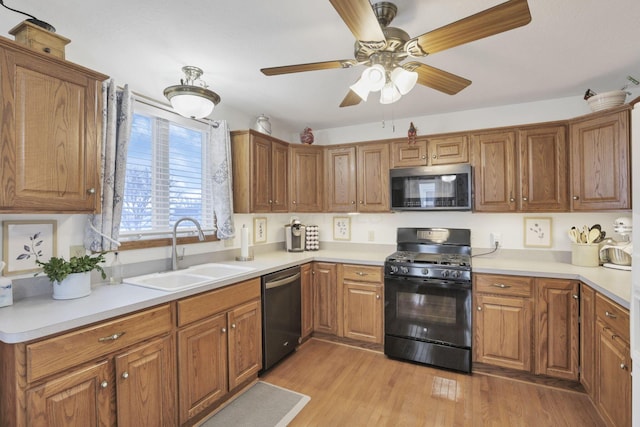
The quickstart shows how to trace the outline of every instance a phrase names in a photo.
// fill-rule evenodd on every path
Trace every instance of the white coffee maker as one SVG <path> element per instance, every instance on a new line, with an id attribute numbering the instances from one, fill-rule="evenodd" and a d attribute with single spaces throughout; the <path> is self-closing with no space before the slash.
<path id="1" fill-rule="evenodd" d="M 290 224 L 285 224 L 285 235 L 286 247 L 287 251 L 292 252 L 303 252 L 305 248 L 306 226 L 301 224 L 299 220 L 293 219 Z"/>

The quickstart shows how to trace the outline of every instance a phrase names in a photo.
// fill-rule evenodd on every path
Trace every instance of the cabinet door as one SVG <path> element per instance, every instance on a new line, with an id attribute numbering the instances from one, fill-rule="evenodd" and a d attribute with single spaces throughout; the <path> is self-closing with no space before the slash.
<path id="1" fill-rule="evenodd" d="M 390 190 L 389 185 L 389 146 L 385 143 L 380 144 L 372 144 L 362 145 L 357 147 L 357 184 L 358 212 L 387 212 L 390 210 L 389 195 Z"/>
<path id="2" fill-rule="evenodd" d="M 519 202 L 520 209 L 524 211 L 568 211 L 569 206 L 568 195 L 568 150 L 565 126 L 551 126 L 553 127 L 533 128 L 520 131 L 518 140 L 519 152 L 520 183 L 521 191 Z"/>
<path id="3" fill-rule="evenodd" d="M 326 148 L 325 163 L 327 181 L 326 188 L 326 207 L 329 212 L 353 212 L 357 211 L 356 200 L 356 148 L 353 146 L 340 148 Z"/>
<path id="4" fill-rule="evenodd" d="M 516 200 L 518 196 L 516 193 L 515 132 L 494 132 L 496 133 L 477 134 L 472 136 L 471 162 L 474 168 L 474 210 L 478 212 L 504 212 L 515 211 L 517 207 Z"/>
<path id="5" fill-rule="evenodd" d="M 238 307 L 232 310 L 228 313 L 228 331 L 229 389 L 231 390 L 241 384 L 248 379 L 257 375 L 262 366 L 262 327 L 260 301 L 253 301 Z"/>
<path id="6" fill-rule="evenodd" d="M 174 349 L 172 336 L 154 340 L 136 347 L 125 353 L 115 358 L 117 407 L 118 427 L 159 426 L 175 426 L 177 421 L 175 406 L 176 398 Z"/>
<path id="7" fill-rule="evenodd" d="M 475 361 L 525 371 L 531 371 L 532 302 L 527 299 L 493 296 L 478 294 L 476 298 L 476 306 L 474 324 L 474 345 Z"/>
<path id="8" fill-rule="evenodd" d="M 429 160 L 431 165 L 437 165 L 461 163 L 467 163 L 469 160 L 469 152 L 468 137 L 465 133 L 464 135 L 453 135 L 429 138 L 428 141 L 428 152 Z"/>
<path id="9" fill-rule="evenodd" d="M 597 320 L 596 325 L 598 338 L 596 344 L 597 383 L 596 396 L 596 405 L 608 425 L 612 427 L 631 425 L 631 377 L 630 350 L 629 345 L 612 332 L 610 327 Z"/>
<path id="10" fill-rule="evenodd" d="M 382 312 L 383 308 L 382 295 L 382 286 L 374 284 L 359 283 L 344 281 L 344 336 L 348 338 L 375 343 L 382 343 L 383 328 L 382 325 Z"/>
<path id="11" fill-rule="evenodd" d="M 26 418 L 26 424 L 31 427 L 95 427 L 109 426 L 115 424 L 115 415 L 111 406 L 113 391 L 112 381 L 113 373 L 112 364 L 106 360 L 96 364 L 70 372 L 59 378 L 49 381 L 26 392 L 27 405 Z"/>
<path id="12" fill-rule="evenodd" d="M 271 207 L 271 212 L 288 212 L 289 208 L 288 172 L 289 168 L 288 155 L 288 145 L 275 141 L 271 141 L 271 169 L 270 174 L 272 182 L 271 191 L 272 202 Z"/>
<path id="13" fill-rule="evenodd" d="M 324 186 L 324 155 L 322 147 L 300 146 L 291 146 L 290 150 L 291 158 L 291 174 L 290 178 L 291 200 L 291 212 L 320 212 L 323 210 Z"/>
<path id="14" fill-rule="evenodd" d="M 301 266 L 301 338 L 304 339 L 311 335 L 313 331 L 313 301 L 312 278 L 312 271 L 311 264 L 309 263 Z"/>
<path id="15" fill-rule="evenodd" d="M 313 295 L 314 331 L 327 333 L 336 335 L 338 332 L 338 315 L 337 310 L 338 306 L 337 295 L 337 269 L 336 264 L 328 263 L 315 263 L 313 269 Z"/>
<path id="16" fill-rule="evenodd" d="M 588 395 L 594 400 L 595 386 L 595 345 L 596 341 L 595 328 L 595 291 L 587 285 L 581 283 L 580 295 L 580 381 Z"/>
<path id="17" fill-rule="evenodd" d="M 536 315 L 535 319 L 536 355 L 536 364 L 535 373 L 565 379 L 578 381 L 578 338 L 579 331 L 578 314 L 579 310 L 578 289 L 578 282 L 570 280 L 552 279 L 543 279 L 539 278 L 535 280 L 536 288 Z"/>
<path id="18" fill-rule="evenodd" d="M 418 166 L 426 166 L 428 161 L 427 156 L 427 139 L 420 139 L 415 141 L 415 143 L 410 143 L 406 140 L 392 142 L 390 149 L 391 149 L 391 168 L 398 168 Z"/>
<path id="19" fill-rule="evenodd" d="M 1 49 L 0 53 L 2 66 L 0 73 L 0 102 L 3 119 L 0 144 L 3 165 L 0 171 L 0 210 L 26 212 L 48 211 L 53 212 L 95 212 L 100 198 L 98 169 L 101 128 L 101 84 L 97 76 L 88 74 L 88 70 L 83 71 L 21 52 Z"/>
<path id="20" fill-rule="evenodd" d="M 272 189 L 271 142 L 265 137 L 255 134 L 250 135 L 252 139 L 251 148 L 252 186 L 250 190 L 252 195 L 251 200 L 252 204 L 251 208 L 251 212 L 271 212 L 272 198 Z"/>
<path id="21" fill-rule="evenodd" d="M 228 391 L 227 362 L 228 353 L 227 344 L 227 318 L 225 313 L 219 315 L 192 325 L 183 329 L 178 332 L 178 368 L 180 425 L 184 423 L 225 396 Z"/>
<path id="22" fill-rule="evenodd" d="M 570 165 L 572 210 L 631 209 L 630 160 L 630 143 L 629 110 L 619 112 L 600 116 L 571 124 L 571 137 L 570 141 L 571 153 Z"/>

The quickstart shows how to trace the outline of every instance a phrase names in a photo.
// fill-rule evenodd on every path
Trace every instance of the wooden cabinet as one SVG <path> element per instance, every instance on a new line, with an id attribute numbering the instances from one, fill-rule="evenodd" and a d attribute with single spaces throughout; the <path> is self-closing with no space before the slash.
<path id="1" fill-rule="evenodd" d="M 534 321 L 535 341 L 535 374 L 543 375 L 570 380 L 578 381 L 579 345 L 579 282 L 572 280 L 541 278 L 535 278 L 535 317 Z"/>
<path id="2" fill-rule="evenodd" d="M 102 118 L 101 83 L 107 76 L 87 69 L 46 54 L 41 54 L 4 38 L 0 38 L 0 114 L 3 118 L 0 133 L 0 157 L 3 166 L 0 170 L 0 212 L 26 213 L 30 212 L 81 213 L 94 212 L 99 209 L 100 195 L 99 168 Z"/>
<path id="3" fill-rule="evenodd" d="M 338 311 L 339 303 L 342 298 L 338 296 L 337 285 L 337 265 L 333 263 L 313 262 L 313 328 L 314 332 L 321 332 L 335 335 L 339 335 L 339 315 Z"/>
<path id="4" fill-rule="evenodd" d="M 480 212 L 511 212 L 518 211 L 545 212 L 568 211 L 568 180 L 567 169 L 568 161 L 566 131 L 565 125 L 549 125 L 518 129 L 517 137 L 515 129 L 476 134 L 472 137 L 471 163 L 474 167 L 474 177 L 475 199 L 474 210 Z"/>
<path id="5" fill-rule="evenodd" d="M 461 163 L 465 163 L 469 162 L 469 153 L 468 134 L 444 134 L 418 138 L 414 143 L 410 143 L 405 139 L 392 141 L 391 146 L 391 167 L 396 168 L 418 166 L 437 165 Z"/>
<path id="6" fill-rule="evenodd" d="M 597 292 L 595 299 L 595 325 L 596 331 L 595 354 L 596 371 L 595 392 L 595 404 L 603 418 L 610 427 L 631 426 L 631 375 L 629 314 L 627 310 Z"/>
<path id="7" fill-rule="evenodd" d="M 630 120 L 628 107 L 623 107 L 610 112 L 590 115 L 570 123 L 570 143 L 571 209 L 575 211 L 582 211 L 626 209 L 631 209 L 630 148 Z"/>
<path id="8" fill-rule="evenodd" d="M 474 274 L 474 337 L 474 361 L 525 371 L 531 371 L 532 363 L 532 333 L 533 303 L 531 299 L 532 293 L 533 279 L 526 277 L 483 274 Z"/>
<path id="9" fill-rule="evenodd" d="M 288 144 L 271 137 L 252 130 L 247 131 L 235 131 L 231 133 L 232 147 L 233 192 L 234 202 L 234 212 L 238 213 L 271 212 L 288 212 L 289 208 L 288 195 L 288 172 L 289 168 L 288 157 Z"/>
<path id="10" fill-rule="evenodd" d="M 581 283 L 580 288 L 580 382 L 591 399 L 595 401 L 595 372 L 596 368 L 595 363 L 595 344 L 596 340 L 595 331 L 595 291 L 588 285 Z"/>
<path id="11" fill-rule="evenodd" d="M 2 374 L 4 384 L 15 387 L 9 394 L 15 401 L 7 398 L 4 402 L 2 425 L 25 426 L 111 425 L 132 426 L 142 425 L 173 426 L 177 423 L 175 407 L 176 396 L 175 351 L 172 334 L 172 311 L 169 304 L 160 306 L 64 334 L 34 342 L 2 346 L 3 359 Z"/>
<path id="12" fill-rule="evenodd" d="M 341 278 L 343 293 L 343 337 L 374 343 L 382 344 L 383 340 L 383 276 L 381 267 L 344 264 L 341 269 Z"/>
<path id="13" fill-rule="evenodd" d="M 374 144 L 359 144 L 355 146 L 349 146 L 331 147 L 326 149 L 325 162 L 327 181 L 326 207 L 329 212 L 389 212 L 389 146 L 385 143 L 376 143 Z"/>
<path id="14" fill-rule="evenodd" d="M 211 410 L 239 390 L 241 386 L 256 378 L 262 366 L 260 288 L 260 279 L 256 278 L 227 287 L 180 300 L 177 304 L 178 314 L 178 372 L 180 419 L 181 424 L 203 417 L 206 410 Z"/>
<path id="15" fill-rule="evenodd" d="M 324 205 L 324 154 L 323 147 L 319 146 L 301 145 L 289 145 L 291 165 L 290 172 L 290 183 L 291 199 L 290 212 L 322 212 Z"/>
<path id="16" fill-rule="evenodd" d="M 312 264 L 308 263 L 303 265 L 300 267 L 301 273 L 301 339 L 306 340 L 313 333 L 313 285 Z"/>

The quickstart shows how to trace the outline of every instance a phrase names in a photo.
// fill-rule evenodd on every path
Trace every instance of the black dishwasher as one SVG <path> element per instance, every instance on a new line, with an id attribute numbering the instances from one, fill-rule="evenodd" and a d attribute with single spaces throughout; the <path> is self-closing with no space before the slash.
<path id="1" fill-rule="evenodd" d="M 262 336 L 263 352 L 263 371 L 268 369 L 295 350 L 301 336 L 301 292 L 300 267 L 297 266 L 262 276 L 262 300 L 263 332 Z"/>

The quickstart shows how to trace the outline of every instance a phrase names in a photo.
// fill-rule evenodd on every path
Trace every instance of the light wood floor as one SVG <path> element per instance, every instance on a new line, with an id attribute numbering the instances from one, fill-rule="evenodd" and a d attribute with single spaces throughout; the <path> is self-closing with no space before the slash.
<path id="1" fill-rule="evenodd" d="M 466 375 L 435 369 L 421 365 L 389 359 L 381 353 L 315 339 L 311 339 L 281 363 L 262 376 L 263 380 L 310 396 L 311 400 L 289 426 L 491 426 L 572 427 L 605 426 L 586 394 L 481 374 Z"/>

